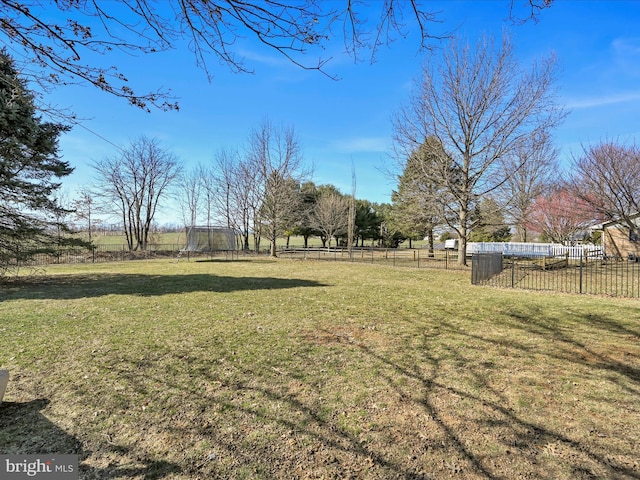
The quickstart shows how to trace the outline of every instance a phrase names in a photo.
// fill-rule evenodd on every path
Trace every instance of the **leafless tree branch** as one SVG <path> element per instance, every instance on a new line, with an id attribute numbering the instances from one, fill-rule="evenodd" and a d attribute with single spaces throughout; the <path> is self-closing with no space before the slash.
<path id="1" fill-rule="evenodd" d="M 334 26 L 342 24 L 342 34 L 347 52 L 357 61 L 362 52 L 368 52 L 372 62 L 379 48 L 407 35 L 415 27 L 419 33 L 421 48 L 427 47 L 432 40 L 441 40 L 445 35 L 437 35 L 431 27 L 439 21 L 439 13 L 431 10 L 428 2 L 392 0 L 384 0 L 376 13 L 377 3 L 368 6 L 356 0 L 344 0 L 343 4 L 321 0 L 169 0 L 161 2 L 150 0 L 125 0 L 121 2 L 100 2 L 96 0 L 53 0 L 50 4 L 39 0 L 0 0 L 0 34 L 12 56 L 21 63 L 25 74 L 31 74 L 42 83 L 55 86 L 78 82 L 90 84 L 143 109 L 157 108 L 165 110 L 177 109 L 178 105 L 167 89 L 139 95 L 116 66 L 85 58 L 97 53 L 108 62 L 114 49 L 134 55 L 156 53 L 174 48 L 186 39 L 199 66 L 212 78 L 210 67 L 212 57 L 236 72 L 251 72 L 235 49 L 239 39 L 253 38 L 303 69 L 316 70 L 335 79 L 326 67 L 330 58 L 319 57 L 315 62 L 308 59 L 310 51 L 322 50 L 335 35 Z M 517 14 L 520 10 L 514 0 L 510 9 L 511 19 L 536 18 L 540 10 L 550 5 L 550 0 L 529 0 L 530 13 L 523 18 Z M 45 22 L 45 15 L 53 6 L 64 19 L 57 23 Z M 375 16 L 371 19 L 365 17 L 365 9 Z"/>

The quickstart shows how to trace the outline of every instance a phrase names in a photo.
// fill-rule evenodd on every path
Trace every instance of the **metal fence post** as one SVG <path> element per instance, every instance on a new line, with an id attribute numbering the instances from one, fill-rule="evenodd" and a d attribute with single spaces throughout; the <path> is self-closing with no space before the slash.
<path id="1" fill-rule="evenodd" d="M 511 288 L 515 288 L 515 257 L 512 257 L 511 260 L 512 264 L 511 275 Z"/>
<path id="2" fill-rule="evenodd" d="M 580 258 L 579 267 L 579 293 L 583 293 L 583 258 L 581 254 Z M 567 266 L 568 264 L 568 256 L 567 258 Z"/>

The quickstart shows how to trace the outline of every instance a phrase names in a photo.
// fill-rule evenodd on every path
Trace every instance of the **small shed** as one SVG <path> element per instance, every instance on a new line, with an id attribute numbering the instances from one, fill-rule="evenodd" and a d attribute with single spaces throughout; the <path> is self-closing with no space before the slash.
<path id="1" fill-rule="evenodd" d="M 458 250 L 459 246 L 459 240 L 457 239 L 448 239 L 446 240 L 445 241 L 445 250 Z"/>
<path id="2" fill-rule="evenodd" d="M 619 220 L 610 221 L 602 224 L 602 243 L 605 253 L 609 256 L 638 261 L 640 261 L 640 212 L 630 217 L 635 227 L 631 229 L 627 222 Z"/>

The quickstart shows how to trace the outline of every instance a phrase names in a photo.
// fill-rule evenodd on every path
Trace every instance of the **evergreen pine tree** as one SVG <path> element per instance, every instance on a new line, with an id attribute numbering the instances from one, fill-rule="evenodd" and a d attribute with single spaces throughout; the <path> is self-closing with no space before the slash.
<path id="1" fill-rule="evenodd" d="M 58 153 L 58 136 L 70 128 L 60 124 L 45 122 L 38 116 L 34 102 L 34 95 L 27 87 L 27 83 L 19 74 L 10 56 L 4 51 L 0 51 L 0 274 L 18 262 L 23 262 L 36 253 L 51 250 L 69 241 L 58 233 L 68 231 L 67 226 L 60 223 L 59 219 L 64 217 L 65 210 L 60 207 L 53 196 L 60 186 L 59 179 L 71 173 L 72 169 L 67 162 L 61 160 Z"/>

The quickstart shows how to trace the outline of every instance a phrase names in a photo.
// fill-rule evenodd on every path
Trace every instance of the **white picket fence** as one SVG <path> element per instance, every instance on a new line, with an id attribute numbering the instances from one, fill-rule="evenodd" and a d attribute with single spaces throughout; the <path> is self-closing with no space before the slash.
<path id="1" fill-rule="evenodd" d="M 589 258 L 590 259 L 599 259 L 603 258 L 604 250 L 601 246 L 591 245 L 569 246 L 565 246 L 561 244 L 547 243 L 502 242 L 469 242 L 467 245 L 467 254 L 471 255 L 475 253 L 501 253 L 506 256 L 531 257 L 563 257 L 567 255 L 571 259 Z"/>

